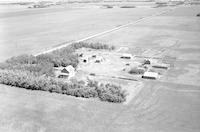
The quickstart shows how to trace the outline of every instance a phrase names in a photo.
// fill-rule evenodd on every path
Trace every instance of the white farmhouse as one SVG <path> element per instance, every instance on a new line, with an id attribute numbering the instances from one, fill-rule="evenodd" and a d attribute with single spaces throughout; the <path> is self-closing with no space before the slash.
<path id="1" fill-rule="evenodd" d="M 75 76 L 75 68 L 72 66 L 70 65 L 66 67 L 62 67 L 58 68 L 57 77 L 60 78 L 65 78 L 69 79 L 74 76 Z"/>

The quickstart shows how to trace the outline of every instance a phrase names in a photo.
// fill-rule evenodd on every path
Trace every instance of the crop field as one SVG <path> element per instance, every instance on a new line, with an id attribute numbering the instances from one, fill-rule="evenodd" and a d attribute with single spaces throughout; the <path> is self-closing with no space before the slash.
<path id="1" fill-rule="evenodd" d="M 28 90 L 4 85 L 0 83 L 0 131 L 21 132 L 64 132 L 68 131 L 77 132 L 160 132 L 200 132 L 200 60 L 200 18 L 195 16 L 200 12 L 200 6 L 196 5 L 184 5 L 173 7 L 152 8 L 153 3 L 144 2 L 144 6 L 133 8 L 117 8 L 128 3 L 108 3 L 115 8 L 101 8 L 106 3 L 86 4 L 73 4 L 69 6 L 54 7 L 38 9 L 17 8 L 10 11 L 5 10 L 0 12 L 0 62 L 17 55 L 24 54 L 36 54 L 55 47 L 100 33 L 140 19 L 146 16 L 150 18 L 131 24 L 112 32 L 89 39 L 84 42 L 91 43 L 101 43 L 115 46 L 115 50 L 110 51 L 106 50 L 88 50 L 80 49 L 76 52 L 89 56 L 96 55 L 101 56 L 103 61 L 97 63 L 93 60 L 88 63 L 81 62 L 77 69 L 78 79 L 88 77 L 103 82 L 111 82 L 117 85 L 121 85 L 123 89 L 127 90 L 129 94 L 125 103 L 116 103 L 102 102 L 95 98 L 87 99 L 48 92 Z M 135 65 L 142 62 L 145 58 L 151 58 L 156 61 L 160 61 L 169 64 L 169 69 L 161 71 L 160 79 L 154 80 L 142 79 L 140 75 L 131 75 L 122 71 L 126 65 Z M 128 53 L 133 55 L 135 63 L 119 58 L 124 53 Z M 150 17 L 154 14 L 167 10 L 169 11 L 159 15 Z"/>

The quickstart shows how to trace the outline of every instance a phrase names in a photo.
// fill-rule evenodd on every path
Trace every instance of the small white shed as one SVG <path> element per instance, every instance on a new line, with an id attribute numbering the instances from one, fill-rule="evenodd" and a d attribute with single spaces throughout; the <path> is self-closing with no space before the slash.
<path id="1" fill-rule="evenodd" d="M 158 73 L 154 72 L 145 72 L 142 77 L 142 78 L 151 79 L 157 79 L 158 77 Z"/>

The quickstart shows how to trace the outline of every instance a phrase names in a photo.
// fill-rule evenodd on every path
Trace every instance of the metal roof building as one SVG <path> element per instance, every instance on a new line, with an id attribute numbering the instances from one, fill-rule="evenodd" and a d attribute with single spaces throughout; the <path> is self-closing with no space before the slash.
<path id="1" fill-rule="evenodd" d="M 142 78 L 151 79 L 157 79 L 158 77 L 158 73 L 154 72 L 145 72 L 142 77 Z"/>

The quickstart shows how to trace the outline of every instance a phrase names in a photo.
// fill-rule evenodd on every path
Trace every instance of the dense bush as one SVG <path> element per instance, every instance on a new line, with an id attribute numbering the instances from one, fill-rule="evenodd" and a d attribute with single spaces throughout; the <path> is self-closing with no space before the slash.
<path id="1" fill-rule="evenodd" d="M 115 46 L 109 46 L 104 44 L 96 43 L 85 43 L 81 42 L 79 43 L 75 43 L 59 50 L 53 51 L 52 53 L 37 55 L 39 56 L 26 55 L 22 55 L 8 59 L 5 63 L 0 63 L 0 83 L 13 86 L 34 90 L 40 90 L 59 93 L 70 95 L 78 97 L 82 97 L 86 98 L 97 97 L 103 101 L 116 102 L 121 102 L 125 101 L 125 95 L 124 91 L 122 91 L 121 87 L 113 85 L 107 84 L 100 84 L 94 81 L 88 81 L 88 83 L 81 82 L 75 81 L 71 81 L 71 83 L 67 83 L 62 81 L 57 80 L 54 76 L 54 67 L 71 65 L 75 67 L 78 65 L 78 55 L 74 53 L 76 49 L 83 48 L 102 49 L 113 50 Z"/>
<path id="2" fill-rule="evenodd" d="M 7 63 L 1 63 L 0 65 L 0 69 L 4 70 L 8 69 L 6 70 L 14 70 L 27 71 L 38 76 L 44 75 L 51 76 L 53 77 L 54 75 L 54 69 L 52 64 L 50 63 L 46 63 L 30 64 L 19 64 L 15 63 L 17 64 Z"/>
<path id="3" fill-rule="evenodd" d="M 144 74 L 145 70 L 144 72 L 144 69 L 140 69 L 133 67 L 135 68 L 130 68 L 132 69 L 128 72 L 131 74 Z"/>
<path id="4" fill-rule="evenodd" d="M 200 17 L 200 13 L 199 13 L 195 16 Z"/>
<path id="5" fill-rule="evenodd" d="M 23 54 L 25 55 L 22 55 L 10 58 L 11 59 L 6 60 L 6 63 L 13 64 L 13 65 L 16 64 L 35 64 L 37 60 L 36 59 L 33 55 L 29 55 Z"/>
<path id="6" fill-rule="evenodd" d="M 1 63 L 0 65 L 0 69 L 11 69 L 26 70 L 28 71 L 37 73 L 39 75 L 44 75 L 42 74 L 53 76 L 53 67 L 64 66 L 72 65 L 73 67 L 77 67 L 78 63 L 78 56 L 79 55 L 75 54 L 75 50 L 83 47 L 87 48 L 98 49 L 104 49 L 113 50 L 114 48 L 114 46 L 109 46 L 105 44 L 97 43 L 87 43 L 82 42 L 78 43 L 75 43 L 68 46 L 59 50 L 57 50 L 51 53 L 46 54 L 42 54 L 35 57 L 36 56 L 30 55 L 22 55 L 8 59 L 5 63 Z"/>
<path id="7" fill-rule="evenodd" d="M 106 44 L 98 43 L 93 43 L 79 42 L 80 43 L 75 43 L 69 46 L 71 46 L 70 50 L 71 49 L 75 49 L 73 50 L 79 49 L 84 47 L 84 48 L 99 49 L 113 50 L 116 48 L 114 46 L 110 46 Z"/>
<path id="8" fill-rule="evenodd" d="M 122 87 L 114 85 L 108 84 L 99 84 L 98 82 L 89 80 L 86 86 L 84 83 L 80 82 L 67 83 L 62 81 L 60 81 L 55 78 L 50 77 L 46 76 L 37 76 L 31 72 L 18 70 L 0 70 L 0 83 L 13 86 L 34 90 L 40 90 L 65 94 L 78 97 L 91 98 L 91 97 L 96 98 L 97 96 L 100 100 L 105 101 L 118 103 L 126 101 L 125 100 L 126 95 L 125 92 L 120 88 Z"/>
<path id="9" fill-rule="evenodd" d="M 103 83 L 99 84 L 99 83 L 95 81 L 89 80 L 88 85 L 90 87 L 94 87 L 96 90 L 98 94 L 98 98 L 99 96 L 100 100 L 105 101 L 118 103 L 123 102 L 126 100 L 126 92 L 119 86 L 111 84 L 101 84 Z"/>

